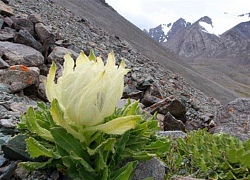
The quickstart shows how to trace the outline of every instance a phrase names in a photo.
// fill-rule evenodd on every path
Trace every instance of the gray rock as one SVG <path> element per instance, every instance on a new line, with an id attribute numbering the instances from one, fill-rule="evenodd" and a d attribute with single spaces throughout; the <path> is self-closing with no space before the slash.
<path id="1" fill-rule="evenodd" d="M 149 89 L 152 84 L 154 81 L 152 77 L 150 76 L 149 76 L 144 79 L 140 80 L 137 84 L 137 89 L 141 90 L 145 90 Z"/>
<path id="2" fill-rule="evenodd" d="M 5 144 L 2 145 L 2 149 L 4 154 L 4 157 L 11 160 L 19 160 L 30 161 L 32 160 L 29 155 L 26 151 L 26 144 L 25 139 L 28 137 L 25 135 L 16 135 Z"/>
<path id="3" fill-rule="evenodd" d="M 3 154 L 1 154 L 0 157 L 0 167 L 4 166 L 2 165 L 6 163 L 6 157 L 5 159 Z"/>
<path id="4" fill-rule="evenodd" d="M 9 27 L 11 27 L 13 24 L 13 22 L 11 18 L 10 17 L 6 17 L 5 16 L 4 21 L 8 26 Z"/>
<path id="5" fill-rule="evenodd" d="M 5 69 L 9 67 L 9 64 L 6 62 L 0 57 L 0 69 Z"/>
<path id="6" fill-rule="evenodd" d="M 14 176 L 20 179 L 28 179 L 28 177 L 30 173 L 30 171 L 26 170 L 24 167 L 20 166 L 18 166 L 15 170 L 14 174 L 16 175 Z"/>
<path id="7" fill-rule="evenodd" d="M 223 108 L 218 111 L 218 115 L 216 120 L 214 121 L 217 125 L 215 128 L 214 132 L 219 133 L 228 133 L 244 141 L 249 139 L 250 137 L 250 98 L 237 98 L 237 99 L 224 106 Z"/>
<path id="8" fill-rule="evenodd" d="M 126 85 L 124 89 L 123 96 L 123 98 L 129 98 L 137 100 L 141 99 L 143 96 L 143 91 L 137 90 L 135 86 L 133 85 Z"/>
<path id="9" fill-rule="evenodd" d="M 35 30 L 39 38 L 42 43 L 47 45 L 52 44 L 55 42 L 55 37 L 53 33 L 51 32 L 49 28 L 42 23 L 36 23 L 35 26 Z"/>
<path id="10" fill-rule="evenodd" d="M 14 38 L 16 34 L 16 31 L 15 30 L 8 27 L 4 27 L 6 28 L 0 30 L 0 41 L 12 41 Z"/>
<path id="11" fill-rule="evenodd" d="M 162 100 L 154 96 L 150 95 L 147 96 L 143 96 L 145 97 L 141 100 L 141 103 L 147 107 L 148 107 Z"/>
<path id="12" fill-rule="evenodd" d="M 32 85 L 36 85 L 38 88 L 39 78 L 39 73 L 25 66 L 19 65 L 21 66 L 17 65 L 16 66 L 12 66 L 12 67 L 8 69 L 0 70 L 0 82 L 5 84 L 9 85 L 9 88 L 12 93 L 18 92 Z"/>
<path id="13" fill-rule="evenodd" d="M 78 56 L 78 54 L 72 50 L 62 47 L 56 46 L 58 47 L 55 47 L 51 53 L 50 53 L 48 57 L 48 61 L 51 63 L 52 61 L 59 62 L 61 64 L 63 64 L 64 60 L 63 58 L 67 52 L 68 53 L 73 57 L 71 58 L 76 59 Z"/>
<path id="14" fill-rule="evenodd" d="M 1 30 L 4 23 L 4 20 L 2 19 L 0 19 L 0 28 Z"/>
<path id="15" fill-rule="evenodd" d="M 38 23 L 42 22 L 42 17 L 38 14 L 31 14 L 29 15 L 28 16 L 28 21 L 29 19 L 32 23 L 36 24 L 34 23 Z"/>
<path id="16" fill-rule="evenodd" d="M 1 15 L 12 16 L 14 15 L 13 9 L 9 6 L 7 5 L 2 1 L 0 1 L 0 13 Z"/>
<path id="17" fill-rule="evenodd" d="M 20 17 L 13 17 L 12 19 L 13 23 L 13 27 L 18 31 L 23 28 L 23 29 L 27 29 L 25 30 L 29 31 L 30 34 L 35 35 L 34 31 L 34 27 L 33 23 L 29 20 L 28 21 L 27 15 L 22 14 L 22 16 Z"/>
<path id="18" fill-rule="evenodd" d="M 185 132 L 186 130 L 185 131 L 185 126 L 181 120 L 178 120 L 171 115 L 169 111 L 165 116 L 163 122 L 163 127 L 164 131 L 169 131 L 180 130 Z"/>
<path id="19" fill-rule="evenodd" d="M 28 46 L 32 47 L 37 50 L 41 52 L 42 52 L 42 44 L 37 41 L 26 29 L 21 29 L 17 34 L 14 40 L 15 43 L 24 44 Z"/>
<path id="20" fill-rule="evenodd" d="M 176 99 L 173 99 L 167 98 L 163 100 L 157 103 L 156 103 L 149 107 L 150 110 L 151 108 L 151 114 L 158 112 L 165 115 L 169 112 L 172 113 L 170 114 L 176 118 L 176 119 L 181 120 L 184 122 L 186 121 L 186 117 L 185 116 L 186 112 L 186 108 L 182 102 Z"/>
<path id="21" fill-rule="evenodd" d="M 15 128 L 15 124 L 13 123 L 12 119 L 0 119 L 0 125 L 6 128 Z"/>
<path id="22" fill-rule="evenodd" d="M 45 88 L 44 83 L 46 79 L 46 76 L 40 75 L 39 78 L 39 83 L 38 92 L 38 96 L 45 100 L 47 100 Z"/>
<path id="23" fill-rule="evenodd" d="M 164 137 L 170 137 L 172 139 L 183 138 L 183 139 L 187 137 L 187 134 L 182 131 L 158 131 L 155 133 L 159 136 Z"/>
<path id="24" fill-rule="evenodd" d="M 134 172 L 134 177 L 131 179 L 136 180 L 141 180 L 147 178 L 152 178 L 154 180 L 164 180 L 165 172 L 165 168 L 164 163 L 160 161 L 156 158 L 152 158 L 152 159 L 147 161 L 143 161 L 139 162 Z"/>
<path id="25" fill-rule="evenodd" d="M 0 179 L 3 180 L 7 180 L 11 179 L 11 177 L 13 174 L 17 166 L 18 162 L 11 162 L 9 165 L 4 168 L 4 170 L 0 176 Z"/>
<path id="26" fill-rule="evenodd" d="M 36 67 L 42 65 L 44 62 L 44 58 L 42 54 L 38 51 L 28 46 L 21 44 L 13 43 L 3 41 L 5 42 L 0 42 L 0 52 L 2 52 L 6 60 L 9 64 L 10 65 L 15 65 L 20 64 L 25 66 Z"/>

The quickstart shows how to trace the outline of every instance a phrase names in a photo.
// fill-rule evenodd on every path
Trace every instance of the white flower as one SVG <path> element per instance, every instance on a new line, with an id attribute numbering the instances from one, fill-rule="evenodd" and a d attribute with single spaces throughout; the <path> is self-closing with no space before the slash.
<path id="1" fill-rule="evenodd" d="M 113 51 L 108 56 L 107 62 L 105 66 L 100 56 L 92 60 L 93 56 L 89 58 L 83 53 L 81 52 L 75 63 L 69 54 L 65 55 L 64 69 L 62 75 L 58 80 L 56 84 L 55 82 L 56 66 L 54 62 L 51 67 L 45 84 L 47 99 L 51 102 L 55 99 L 57 99 L 59 105 L 64 114 L 65 121 L 72 125 L 76 126 L 80 125 L 91 126 L 101 124 L 105 118 L 113 113 L 118 102 L 122 96 L 124 84 L 124 76 L 129 70 L 125 68 L 125 64 L 123 60 L 118 67 L 115 64 L 115 59 Z"/>

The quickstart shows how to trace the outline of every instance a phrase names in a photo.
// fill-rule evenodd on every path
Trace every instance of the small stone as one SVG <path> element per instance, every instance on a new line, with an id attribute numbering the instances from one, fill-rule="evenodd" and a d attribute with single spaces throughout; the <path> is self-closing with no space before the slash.
<path id="1" fill-rule="evenodd" d="M 14 162 L 16 161 L 13 162 L 12 161 L 9 165 L 5 167 L 3 172 L 0 176 L 0 179 L 3 180 L 7 180 L 11 179 L 11 177 L 13 174 L 17 166 L 18 162 Z"/>
<path id="2" fill-rule="evenodd" d="M 6 28 L 0 30 L 0 41 L 12 41 L 16 35 L 16 31 L 8 27 L 4 27 Z"/>
<path id="3" fill-rule="evenodd" d="M 29 155 L 26 151 L 26 144 L 25 139 L 28 137 L 25 135 L 16 135 L 5 144 L 2 145 L 2 149 L 4 154 L 4 157 L 11 160 L 19 160 L 30 161 L 31 159 Z"/>
<path id="4" fill-rule="evenodd" d="M 45 100 L 47 100 L 47 97 L 46 96 L 44 83 L 46 79 L 46 76 L 40 75 L 39 78 L 39 83 L 38 92 L 38 96 Z"/>
<path id="5" fill-rule="evenodd" d="M 147 107 L 148 107 L 160 101 L 161 99 L 158 98 L 154 96 L 148 95 L 144 97 L 141 101 L 141 103 Z"/>
<path id="6" fill-rule="evenodd" d="M 37 41 L 36 40 L 26 29 L 21 29 L 17 34 L 14 40 L 15 43 L 24 44 L 28 46 L 32 47 L 37 50 L 41 52 L 42 52 L 42 44 Z"/>
<path id="7" fill-rule="evenodd" d="M 27 179 L 27 178 L 30 173 L 31 172 L 25 169 L 25 168 L 21 166 L 17 166 L 16 170 L 15 168 L 14 176 L 19 179 L 21 180 L 22 179 Z"/>
<path id="8" fill-rule="evenodd" d="M 0 167 L 4 166 L 2 165 L 5 164 L 7 160 L 6 161 L 6 157 L 5 159 L 3 154 L 1 154 L 0 157 Z"/>
<path id="9" fill-rule="evenodd" d="M 9 6 L 7 5 L 2 1 L 0 1 L 0 13 L 1 15 L 12 16 L 14 15 L 13 9 Z"/>
<path id="10" fill-rule="evenodd" d="M 152 178 L 154 180 L 164 180 L 165 172 L 165 167 L 164 163 L 156 158 L 152 158 L 151 160 L 145 161 L 140 161 L 136 167 L 136 169 L 134 171 L 134 175 L 132 179 L 133 180 L 141 180 L 147 178 Z"/>
<path id="11" fill-rule="evenodd" d="M 0 28 L 1 30 L 4 22 L 4 20 L 2 19 L 0 19 Z"/>
<path id="12" fill-rule="evenodd" d="M 38 14 L 32 14 L 28 16 L 28 21 L 29 19 L 32 23 L 36 24 L 34 23 L 38 23 L 42 22 L 42 17 Z"/>
<path id="13" fill-rule="evenodd" d="M 10 67 L 8 63 L 6 62 L 0 57 L 0 69 L 5 69 L 9 67 Z"/>
<path id="14" fill-rule="evenodd" d="M 0 70 L 0 82 L 10 85 L 10 91 L 13 93 L 18 92 L 32 85 L 36 85 L 38 88 L 39 78 L 39 74 L 35 71 L 32 70 L 25 66 L 19 65 L 21 66 L 15 65 L 17 66 L 12 66 L 8 69 Z"/>
<path id="15" fill-rule="evenodd" d="M 7 128 L 15 128 L 15 124 L 10 120 L 12 119 L 0 119 L 0 125 Z"/>
<path id="16" fill-rule="evenodd" d="M 51 63 L 52 61 L 59 62 L 61 64 L 63 64 L 64 60 L 64 57 L 66 53 L 68 53 L 73 57 L 71 58 L 76 59 L 78 56 L 79 55 L 75 52 L 69 49 L 62 47 L 56 46 L 58 47 L 55 47 L 51 53 L 50 53 L 48 57 L 48 61 Z"/>
<path id="17" fill-rule="evenodd" d="M 180 130 L 184 132 L 186 132 L 185 126 L 181 120 L 178 120 L 173 117 L 170 113 L 169 111 L 165 116 L 163 121 L 164 131 L 171 131 Z"/>
<path id="18" fill-rule="evenodd" d="M 158 131 L 156 132 L 157 136 L 164 137 L 171 137 L 169 138 L 174 139 L 183 138 L 183 139 L 187 137 L 187 134 L 185 132 L 181 131 L 177 131 L 179 130 L 175 131 Z"/>
<path id="19" fill-rule="evenodd" d="M 55 35 L 52 33 L 51 32 L 49 28 L 42 23 L 36 23 L 35 26 L 35 30 L 39 38 L 42 43 L 47 45 L 52 44 L 55 42 Z"/>
<path id="20" fill-rule="evenodd" d="M 8 26 L 8 27 L 12 27 L 13 23 L 12 19 L 10 17 L 6 17 L 5 16 L 4 21 Z"/>

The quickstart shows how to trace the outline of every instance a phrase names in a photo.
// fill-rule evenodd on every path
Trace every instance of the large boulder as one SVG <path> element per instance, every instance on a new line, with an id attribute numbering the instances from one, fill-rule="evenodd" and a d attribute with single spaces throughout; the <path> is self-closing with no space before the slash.
<path id="1" fill-rule="evenodd" d="M 215 122 L 217 125 L 215 128 L 214 132 L 217 132 L 228 133 L 232 135 L 237 137 L 242 140 L 246 140 L 250 138 L 250 98 L 237 98 L 237 99 L 231 102 L 219 110 L 218 111 L 218 116 Z"/>
<path id="2" fill-rule="evenodd" d="M 21 44 L 14 43 L 10 42 L 2 41 L 4 42 L 0 42 L 0 51 L 2 55 L 2 58 L 10 65 L 22 65 L 32 67 L 37 67 L 43 64 L 44 62 L 44 58 L 42 54 L 38 51 L 28 46 Z"/>

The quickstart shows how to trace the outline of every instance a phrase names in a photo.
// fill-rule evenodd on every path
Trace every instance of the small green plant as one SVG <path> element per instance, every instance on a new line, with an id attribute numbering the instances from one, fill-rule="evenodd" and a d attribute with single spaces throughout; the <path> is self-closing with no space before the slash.
<path id="1" fill-rule="evenodd" d="M 179 138 L 176 142 L 172 141 L 171 150 L 165 154 L 164 159 L 168 168 L 167 179 L 174 175 L 190 175 L 194 177 L 200 178 L 213 179 L 224 179 L 228 180 L 233 179 L 250 179 L 250 140 L 243 142 L 238 139 L 227 134 L 211 134 L 203 130 L 193 131 L 188 134 L 186 139 Z"/>
<path id="2" fill-rule="evenodd" d="M 125 180 L 130 179 L 138 160 L 146 160 L 161 154 L 169 149 L 171 142 L 161 140 L 156 137 L 155 132 L 158 128 L 157 121 L 153 118 L 146 120 L 144 115 L 140 113 L 138 102 L 131 103 L 130 101 L 122 108 L 116 108 L 117 103 L 121 97 L 123 90 L 123 77 L 128 72 L 123 61 L 117 69 L 113 53 L 109 54 L 105 67 L 100 57 L 95 57 L 92 50 L 89 57 L 81 53 L 75 63 L 69 55 L 65 56 L 63 75 L 55 82 L 56 65 L 53 62 L 46 83 L 46 94 L 51 104 L 38 103 L 38 109 L 29 108 L 27 112 L 22 118 L 18 126 L 20 131 L 28 136 L 26 140 L 27 150 L 30 155 L 35 160 L 32 162 L 24 162 L 19 163 L 30 170 L 42 168 L 53 167 L 66 174 L 72 179 L 87 180 L 94 180 L 98 179 L 107 180 Z"/>

